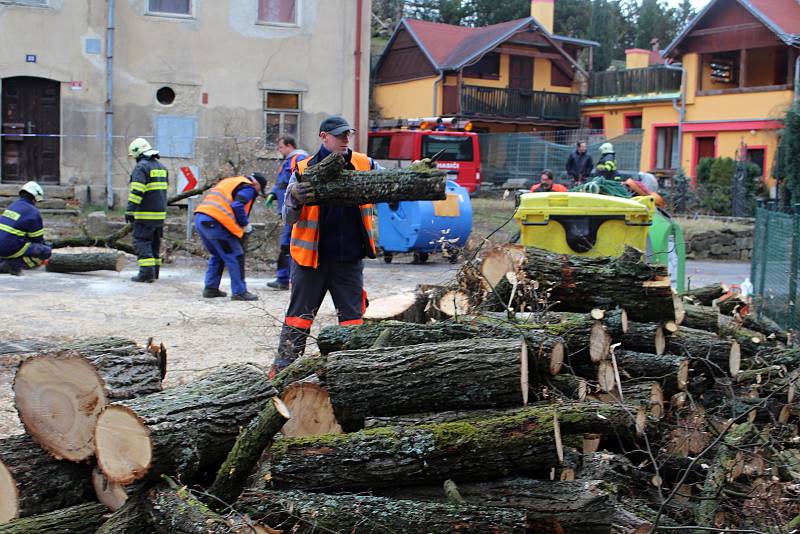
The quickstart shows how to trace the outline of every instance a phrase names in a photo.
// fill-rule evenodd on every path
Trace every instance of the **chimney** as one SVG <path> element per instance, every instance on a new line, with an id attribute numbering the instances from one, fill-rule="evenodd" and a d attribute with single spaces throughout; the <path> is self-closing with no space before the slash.
<path id="1" fill-rule="evenodd" d="M 644 68 L 649 66 L 650 62 L 650 57 L 651 51 L 645 49 L 635 48 L 625 50 L 626 58 L 626 69 Z"/>
<path id="2" fill-rule="evenodd" d="M 541 26 L 545 28 L 548 32 L 553 33 L 554 23 L 554 4 L 555 0 L 531 0 L 531 16 L 539 22 Z"/>

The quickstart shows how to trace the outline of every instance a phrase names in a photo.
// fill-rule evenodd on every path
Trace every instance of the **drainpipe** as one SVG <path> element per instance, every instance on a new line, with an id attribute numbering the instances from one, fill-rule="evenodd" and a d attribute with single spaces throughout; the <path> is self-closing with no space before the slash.
<path id="1" fill-rule="evenodd" d="M 106 91 L 105 114 L 105 148 L 107 207 L 113 209 L 114 203 L 112 164 L 113 160 L 112 156 L 113 152 L 113 52 L 114 30 L 114 16 L 115 0 L 108 0 L 108 4 L 106 38 Z"/>
<path id="2" fill-rule="evenodd" d="M 354 119 L 356 128 L 360 130 L 361 126 L 360 122 L 361 118 L 361 68 L 362 48 L 363 0 L 356 0 L 356 15 L 355 50 L 354 54 L 355 60 L 355 108 Z M 355 139 L 355 147 L 356 151 L 360 150 L 360 137 L 363 133 L 359 131 Z"/>
<path id="3" fill-rule="evenodd" d="M 678 137 L 679 141 L 678 148 L 678 153 L 679 167 L 682 168 L 683 164 L 683 159 L 682 155 L 683 151 L 683 131 L 682 127 L 686 116 L 686 80 L 687 74 L 686 70 L 681 63 L 673 63 L 675 64 L 664 63 L 665 68 L 672 70 L 681 70 L 681 94 L 680 98 L 681 102 L 680 108 L 678 107 L 675 99 L 672 100 L 673 108 L 679 113 L 678 132 Z"/>
<path id="4" fill-rule="evenodd" d="M 444 71 L 442 70 L 439 75 L 438 79 L 434 83 L 433 101 L 432 116 L 440 116 L 444 114 L 444 109 L 441 114 L 437 112 L 438 98 L 438 90 L 441 85 L 443 91 L 444 84 L 443 86 L 444 75 Z"/>
<path id="5" fill-rule="evenodd" d="M 795 60 L 794 69 L 794 82 L 793 86 L 794 94 L 793 102 L 796 105 L 800 96 L 800 53 Z"/>

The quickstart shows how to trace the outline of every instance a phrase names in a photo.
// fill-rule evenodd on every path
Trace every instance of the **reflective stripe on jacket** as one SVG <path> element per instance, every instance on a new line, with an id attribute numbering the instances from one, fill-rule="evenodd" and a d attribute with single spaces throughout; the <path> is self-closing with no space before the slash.
<path id="1" fill-rule="evenodd" d="M 156 158 L 140 158 L 131 175 L 131 179 L 126 213 L 132 215 L 136 221 L 164 221 L 166 217 L 166 212 L 168 181 L 168 171 Z"/>
<path id="2" fill-rule="evenodd" d="M 9 258 L 14 258 L 22 256 L 31 242 L 38 243 L 43 242 L 44 230 L 41 216 L 39 211 L 32 202 L 21 197 L 0 213 L 0 257 Z"/>
<path id="3" fill-rule="evenodd" d="M 320 205 L 304 205 L 299 216 L 292 229 L 290 248 L 291 257 L 299 264 L 308 267 L 317 268 L 319 264 L 319 241 L 320 231 L 319 227 L 320 211 Z M 373 234 L 373 224 L 372 220 L 373 210 L 372 203 L 359 206 L 363 225 L 369 240 L 372 257 L 374 257 L 376 250 Z M 363 153 L 352 152 L 350 161 L 356 171 L 369 171 L 371 167 L 369 157 Z M 296 174 L 302 175 L 308 165 L 309 159 L 297 162 Z"/>
<path id="4" fill-rule="evenodd" d="M 223 179 L 204 196 L 201 202 L 196 208 L 194 213 L 203 213 L 211 217 L 220 223 L 230 232 L 240 239 L 244 234 L 244 228 L 237 223 L 235 214 L 232 205 L 234 201 L 234 193 L 237 188 L 243 184 L 252 185 L 253 183 L 251 179 L 241 176 Z M 245 211 L 249 215 L 254 201 L 250 201 L 245 206 Z"/>

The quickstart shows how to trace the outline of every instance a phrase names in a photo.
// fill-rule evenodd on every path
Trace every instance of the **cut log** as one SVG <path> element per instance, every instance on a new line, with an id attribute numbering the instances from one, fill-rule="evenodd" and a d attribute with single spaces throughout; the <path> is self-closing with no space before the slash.
<path id="1" fill-rule="evenodd" d="M 686 314 L 685 307 L 681 298 L 678 294 L 673 291 L 673 304 L 675 312 L 675 323 L 679 326 L 683 324 L 685 320 Z"/>
<path id="2" fill-rule="evenodd" d="M 604 486 L 608 485 L 605 481 L 597 480 L 565 481 L 546 481 L 523 478 L 508 478 L 484 483 L 463 483 L 458 485 L 458 491 L 466 503 L 481 506 L 517 509 L 525 512 L 529 523 L 535 527 L 533 532 L 566 532 L 574 534 L 593 534 L 608 533 L 614 511 L 614 501 Z M 397 499 L 421 500 L 428 502 L 447 502 L 441 486 L 425 486 L 377 490 L 377 495 Z"/>
<path id="3" fill-rule="evenodd" d="M 753 313 L 745 315 L 742 319 L 742 324 L 744 327 L 761 333 L 768 337 L 773 337 L 778 341 L 785 344 L 789 344 L 789 336 L 786 330 L 780 327 L 778 324 L 766 317 L 759 317 Z"/>
<path id="4" fill-rule="evenodd" d="M 282 399 L 292 416 L 290 420 L 283 426 L 281 433 L 287 437 L 298 437 L 325 434 L 339 434 L 343 432 L 341 427 L 336 419 L 327 389 L 320 382 L 319 377 L 313 375 L 305 379 L 293 383 L 286 387 L 282 394 Z"/>
<path id="5" fill-rule="evenodd" d="M 140 487 L 138 492 L 130 493 L 131 497 L 125 501 L 123 505 L 112 513 L 103 525 L 99 528 L 95 534 L 131 534 L 154 533 L 148 511 L 149 504 L 147 500 L 147 488 Z"/>
<path id="6" fill-rule="evenodd" d="M 119 253 L 104 253 L 71 253 L 67 254 L 57 253 L 52 255 L 49 259 L 45 269 L 49 272 L 64 273 L 87 272 L 104 270 L 120 272 L 124 269 L 126 263 L 125 256 Z"/>
<path id="7" fill-rule="evenodd" d="M 402 169 L 385 169 L 378 171 L 357 171 L 345 170 L 345 160 L 339 153 L 332 153 L 320 162 L 306 170 L 299 179 L 303 182 L 310 184 L 312 189 L 311 201 L 321 204 L 336 204 L 359 205 L 374 203 L 384 203 L 421 200 L 446 200 L 446 171 L 424 165 L 415 165 Z"/>
<path id="8" fill-rule="evenodd" d="M 117 483 L 108 481 L 99 468 L 96 465 L 92 470 L 91 479 L 95 495 L 98 501 L 107 506 L 110 511 L 116 512 L 127 502 L 130 496 L 143 491 L 152 484 L 146 481 L 135 483 L 127 486 L 123 486 Z"/>
<path id="9" fill-rule="evenodd" d="M 505 245 L 495 246 L 486 252 L 481 259 L 479 270 L 482 276 L 482 285 L 486 290 L 491 291 L 497 284 L 501 280 L 505 277 L 508 272 L 517 272 L 522 266 L 526 258 L 524 246 L 509 244 Z"/>
<path id="10" fill-rule="evenodd" d="M 75 534 L 94 534 L 97 530 L 106 520 L 105 515 L 108 511 L 104 505 L 97 503 L 86 503 L 42 514 L 19 519 L 0 525 L 0 534 L 64 533 Z"/>
<path id="11" fill-rule="evenodd" d="M 392 429 L 378 428 L 350 434 L 281 440 L 271 448 L 272 456 L 268 472 L 273 487 L 315 490 L 361 490 L 380 487 L 436 483 L 449 477 L 457 482 L 547 471 L 557 465 L 553 443 L 553 411 L 558 411 L 562 434 L 570 435 L 592 432 L 628 439 L 633 438 L 633 422 L 625 406 L 582 403 L 522 408 L 511 415 L 475 421 L 463 421 Z"/>
<path id="12" fill-rule="evenodd" d="M 627 313 L 624 309 L 617 308 L 606 312 L 603 322 L 609 335 L 615 340 L 620 340 L 623 334 L 627 333 L 629 328 Z"/>
<path id="13" fill-rule="evenodd" d="M 401 415 L 429 410 L 452 410 L 522 406 L 524 402 L 522 389 L 523 369 L 523 341 L 519 339 L 478 339 L 399 347 L 336 352 L 328 356 L 326 382 L 337 421 L 347 433 L 364 427 L 364 417 Z M 543 367 L 549 375 L 551 354 L 530 356 L 530 367 L 538 373 Z"/>
<path id="14" fill-rule="evenodd" d="M 669 391 L 673 393 L 679 390 L 685 390 L 689 377 L 690 359 L 669 354 L 658 355 L 618 349 L 614 353 L 623 383 L 632 379 L 651 380 L 657 380 Z M 581 376 L 594 379 L 596 368 L 593 364 L 586 362 L 573 368 L 574 371 Z"/>
<path id="15" fill-rule="evenodd" d="M 728 290 L 722 286 L 723 285 L 718 283 L 704 286 L 684 292 L 682 296 L 690 300 L 695 304 L 705 306 L 711 306 L 714 300 L 719 298 Z"/>
<path id="16" fill-rule="evenodd" d="M 323 355 L 312 354 L 301 356 L 280 372 L 271 382 L 272 386 L 279 392 L 283 392 L 287 386 L 295 382 L 309 377 L 313 375 L 321 379 L 324 379 L 327 357 Z"/>
<path id="17" fill-rule="evenodd" d="M 247 478 L 253 470 L 265 449 L 270 446 L 275 436 L 291 416 L 285 404 L 277 397 L 273 397 L 271 401 L 267 401 L 266 406 L 240 433 L 225 461 L 219 469 L 209 492 L 218 499 L 211 505 L 215 507 L 222 503 L 233 503 L 239 495 L 244 487 Z"/>
<path id="18" fill-rule="evenodd" d="M 0 440 L 0 524 L 16 518 L 40 514 L 92 500 L 93 495 L 89 485 L 91 466 L 58 461 L 44 450 L 27 435 L 18 435 Z"/>
<path id="19" fill-rule="evenodd" d="M 507 416 L 517 414 L 522 408 L 517 409 L 492 409 L 470 410 L 460 410 L 430 413 L 409 414 L 400 416 L 382 417 L 372 417 L 366 418 L 364 428 L 367 429 L 381 427 L 404 427 L 425 425 L 433 423 L 441 423 L 459 421 L 477 421 L 493 417 Z M 566 375 L 560 375 L 552 378 L 559 378 Z"/>
<path id="20" fill-rule="evenodd" d="M 234 364 L 221 367 L 202 379 L 179 386 L 163 392 L 109 405 L 98 418 L 95 431 L 98 465 L 109 480 L 124 485 L 146 477 L 153 478 L 163 473 L 180 474 L 182 479 L 189 482 L 209 468 L 215 469 L 224 459 L 236 440 L 241 426 L 245 425 L 262 410 L 266 402 L 278 392 L 268 382 L 262 369 L 245 364 Z"/>
<path id="21" fill-rule="evenodd" d="M 550 290 L 549 301 L 558 309 L 566 311 L 587 312 L 594 308 L 610 309 L 618 306 L 625 309 L 630 319 L 641 322 L 675 320 L 675 313 L 671 288 L 666 266 L 646 264 L 642 259 L 642 253 L 628 247 L 620 257 L 585 257 L 557 254 L 533 248 L 527 248 L 527 262 L 524 267 L 527 280 L 539 282 L 538 294 Z M 501 279 L 489 300 L 502 311 L 506 308 L 511 291 L 511 284 Z M 522 311 L 522 303 L 533 303 L 538 300 L 532 293 L 532 284 L 522 284 L 517 292 L 515 309 Z"/>
<path id="22" fill-rule="evenodd" d="M 247 490 L 236 504 L 236 509 L 262 524 L 273 525 L 285 525 L 286 530 L 296 533 L 329 532 L 345 532 L 353 534 L 367 534 L 377 532 L 400 532 L 412 534 L 442 534 L 456 532 L 485 533 L 489 532 L 520 533 L 530 532 L 531 523 L 527 521 L 525 511 L 498 507 L 452 503 L 432 503 L 413 500 L 398 500 L 375 496 L 344 494 L 340 495 L 312 493 L 297 491 L 253 490 Z M 545 534 L 563 532 L 537 524 L 535 531 Z"/>
<path id="23" fill-rule="evenodd" d="M 35 355 L 26 359 L 19 367 L 13 385 L 17 410 L 21 421 L 34 440 L 58 458 L 76 461 L 84 460 L 94 453 L 93 433 L 97 417 L 107 403 L 160 391 L 161 387 L 161 375 L 158 359 L 149 351 L 128 340 L 116 338 L 100 338 Z"/>
<path id="24" fill-rule="evenodd" d="M 462 317 L 467 315 L 472 311 L 472 307 L 469 294 L 459 289 L 451 289 L 439 293 L 435 295 L 432 301 L 432 311 L 429 311 L 429 315 L 434 319 L 441 321 L 446 319 Z"/>
<path id="25" fill-rule="evenodd" d="M 623 335 L 619 340 L 623 349 L 646 353 L 653 353 L 659 355 L 664 354 L 667 344 L 663 329 L 661 326 L 654 324 L 629 322 L 628 332 Z"/>
<path id="26" fill-rule="evenodd" d="M 673 354 L 684 356 L 700 360 L 708 360 L 721 369 L 726 370 L 730 369 L 732 359 L 740 356 L 740 348 L 737 342 L 722 339 L 715 334 L 701 330 L 686 328 L 681 328 L 678 332 L 668 337 L 668 351 Z"/>
<path id="27" fill-rule="evenodd" d="M 376 322 L 390 320 L 403 321 L 413 323 L 419 323 L 424 322 L 424 310 L 427 300 L 426 296 L 418 292 L 410 292 L 412 291 L 389 296 L 381 297 L 371 300 L 363 318 L 365 322 Z"/>
<path id="28" fill-rule="evenodd" d="M 719 331 L 721 317 L 718 310 L 712 307 L 687 304 L 684 306 L 686 315 L 682 326 L 695 329 L 718 333 Z"/>
<path id="29" fill-rule="evenodd" d="M 187 488 L 170 484 L 156 487 L 147 493 L 145 507 L 153 533 L 161 534 L 248 534 L 266 532 L 249 525 L 244 518 L 233 514 L 230 518 L 225 518 L 213 511 L 190 493 Z"/>

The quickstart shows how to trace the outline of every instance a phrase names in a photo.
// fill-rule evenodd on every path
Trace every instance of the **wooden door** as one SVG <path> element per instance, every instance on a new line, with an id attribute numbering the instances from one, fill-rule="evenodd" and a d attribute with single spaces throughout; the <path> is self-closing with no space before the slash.
<path id="1" fill-rule="evenodd" d="M 521 89 L 531 91 L 533 87 L 533 58 L 520 56 L 510 55 L 510 74 L 509 87 L 513 89 Z"/>
<path id="2" fill-rule="evenodd" d="M 25 182 L 33 179 L 41 183 L 59 184 L 60 144 L 58 135 L 60 131 L 60 83 L 52 80 L 30 77 L 11 77 L 2 80 L 2 91 L 0 106 L 2 110 L 2 143 L 0 147 L 0 154 L 2 158 L 2 168 L 0 173 L 3 183 Z M 22 134 L 38 134 L 35 136 L 26 136 Z M 47 133 L 56 137 L 46 137 Z"/>
<path id="3" fill-rule="evenodd" d="M 695 149 L 696 151 L 695 162 L 698 163 L 704 158 L 714 158 L 716 155 L 716 137 L 695 137 Z M 697 170 L 695 167 L 695 177 L 697 174 Z"/>

